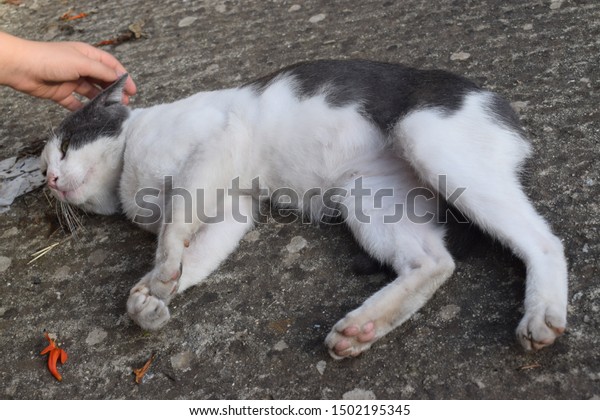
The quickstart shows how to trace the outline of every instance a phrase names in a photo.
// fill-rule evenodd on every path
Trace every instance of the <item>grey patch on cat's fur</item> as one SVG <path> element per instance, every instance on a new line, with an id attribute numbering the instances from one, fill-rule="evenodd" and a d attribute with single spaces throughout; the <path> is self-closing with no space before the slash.
<path id="1" fill-rule="evenodd" d="M 417 109 L 432 107 L 439 107 L 450 112 L 457 111 L 461 106 L 466 95 L 471 92 L 481 90 L 476 84 L 462 77 L 443 70 L 421 70 L 398 64 L 360 60 L 321 60 L 293 65 L 245 85 L 262 92 L 274 81 L 284 77 L 292 77 L 297 85 L 297 93 L 299 97 L 308 97 L 323 93 L 331 106 L 342 106 L 354 103 L 360 104 L 364 115 L 371 120 L 383 131 L 389 131 L 401 117 Z"/>
<path id="2" fill-rule="evenodd" d="M 519 118 L 515 111 L 511 106 L 509 102 L 500 96 L 492 93 L 491 99 L 487 105 L 487 107 L 496 121 L 508 129 L 521 135 L 525 134 L 523 129 L 520 123 Z"/>
<path id="3" fill-rule="evenodd" d="M 56 131 L 56 135 L 63 143 L 68 141 L 68 148 L 78 149 L 102 136 L 113 137 L 118 136 L 121 131 L 123 123 L 128 117 L 130 112 L 128 108 L 121 104 L 121 100 L 123 88 L 128 75 L 126 73 L 110 86 L 89 102 L 82 108 L 69 115 L 61 124 Z"/>

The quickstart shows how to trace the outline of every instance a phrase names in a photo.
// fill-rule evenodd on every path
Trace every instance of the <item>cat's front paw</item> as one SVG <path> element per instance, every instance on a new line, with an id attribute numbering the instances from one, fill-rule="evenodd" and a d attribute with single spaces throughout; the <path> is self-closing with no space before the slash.
<path id="1" fill-rule="evenodd" d="M 566 310 L 559 305 L 550 305 L 527 311 L 516 330 L 517 338 L 526 351 L 538 350 L 549 345 L 553 344 L 556 339 L 563 334 L 566 328 Z"/>
<path id="2" fill-rule="evenodd" d="M 127 303 L 127 311 L 130 317 L 141 327 L 146 330 L 158 330 L 167 323 L 170 317 L 169 309 L 164 301 L 150 294 L 149 288 L 144 286 L 133 288 Z"/>
<path id="3" fill-rule="evenodd" d="M 182 272 L 182 265 L 180 264 L 176 267 L 170 267 L 166 264 L 162 264 L 157 266 L 140 280 L 132 289 L 130 293 L 145 287 L 149 289 L 149 293 L 168 304 L 172 297 L 177 293 L 179 286 L 179 282 Z"/>
<path id="4" fill-rule="evenodd" d="M 377 339 L 376 322 L 357 319 L 349 315 L 336 324 L 326 338 L 325 343 L 332 358 L 339 360 L 348 357 L 356 357 L 371 346 Z"/>

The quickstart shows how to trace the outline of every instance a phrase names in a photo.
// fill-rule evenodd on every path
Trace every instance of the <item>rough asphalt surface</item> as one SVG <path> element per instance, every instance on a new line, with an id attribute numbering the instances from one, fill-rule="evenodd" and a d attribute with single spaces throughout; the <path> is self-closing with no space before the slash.
<path id="1" fill-rule="evenodd" d="M 370 398 L 387 399 L 587 399 L 600 397 L 600 285 L 598 281 L 600 254 L 599 210 L 600 182 L 600 4 L 596 0 L 476 2 L 472 1 L 216 1 L 78 1 L 22 0 L 19 6 L 0 1 L 0 29 L 16 35 L 37 40 L 77 40 L 94 43 L 115 37 L 143 18 L 142 37 L 104 48 L 118 57 L 131 72 L 140 90 L 132 106 L 146 106 L 178 99 L 198 91 L 234 86 L 298 61 L 320 58 L 367 58 L 456 71 L 508 97 L 518 111 L 536 152 L 529 165 L 528 194 L 564 242 L 570 266 L 569 331 L 552 348 L 526 355 L 517 344 L 513 333 L 522 314 L 524 267 L 501 246 L 487 242 L 459 261 L 455 275 L 417 315 L 357 359 L 334 362 L 321 344 L 332 324 L 389 280 L 388 274 L 357 275 L 351 264 L 360 251 L 344 228 L 323 228 L 270 221 L 246 236 L 238 250 L 208 281 L 173 300 L 171 322 L 161 332 L 144 333 L 124 314 L 129 288 L 151 267 L 155 239 L 119 217 L 85 216 L 77 239 L 56 230 L 54 211 L 40 189 L 19 198 L 0 218 L 0 397 L 4 399 L 272 399 Z M 68 112 L 55 105 L 2 88 L 0 99 L 0 161 L 36 145 Z M 60 384 L 46 371 L 44 330 L 56 334 L 69 355 Z M 132 369 L 142 366 L 153 352 L 157 356 L 142 384 L 135 384 Z M 91 13 L 85 18 L 62 23 L 58 17 L 69 11 Z M 56 242 L 62 243 L 30 265 L 32 253 Z"/>

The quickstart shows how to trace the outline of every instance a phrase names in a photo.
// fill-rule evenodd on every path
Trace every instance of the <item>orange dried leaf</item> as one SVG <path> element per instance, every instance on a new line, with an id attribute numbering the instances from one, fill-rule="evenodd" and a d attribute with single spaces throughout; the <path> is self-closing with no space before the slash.
<path id="1" fill-rule="evenodd" d="M 154 360 L 156 356 L 155 354 L 152 354 L 150 358 L 147 361 L 141 368 L 137 369 L 133 369 L 133 373 L 135 374 L 135 383 L 140 384 L 143 378 L 147 372 L 150 366 Z"/>
<path id="2" fill-rule="evenodd" d="M 69 11 L 61 16 L 60 19 L 61 20 L 66 21 L 70 21 L 84 18 L 88 16 L 88 14 L 86 13 L 72 14 L 72 10 Z"/>

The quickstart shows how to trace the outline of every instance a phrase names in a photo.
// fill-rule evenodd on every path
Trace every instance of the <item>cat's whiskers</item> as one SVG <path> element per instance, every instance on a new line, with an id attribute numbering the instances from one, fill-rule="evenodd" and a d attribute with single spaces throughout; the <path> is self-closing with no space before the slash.
<path id="1" fill-rule="evenodd" d="M 66 225 L 67 230 L 75 236 L 77 236 L 77 231 L 81 230 L 85 230 L 84 226 L 81 221 L 81 218 L 78 212 L 74 207 L 67 203 L 60 201 L 61 212 Z"/>
<path id="2" fill-rule="evenodd" d="M 86 230 L 81 220 L 82 219 L 78 211 L 68 203 L 49 197 L 44 191 L 44 194 L 50 206 L 54 206 L 59 225 L 62 230 L 76 237 L 79 230 Z M 52 199 L 55 202 L 52 204 Z"/>

